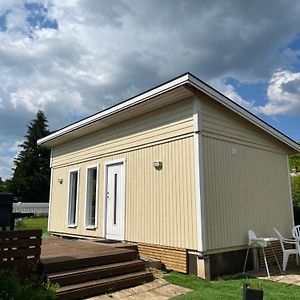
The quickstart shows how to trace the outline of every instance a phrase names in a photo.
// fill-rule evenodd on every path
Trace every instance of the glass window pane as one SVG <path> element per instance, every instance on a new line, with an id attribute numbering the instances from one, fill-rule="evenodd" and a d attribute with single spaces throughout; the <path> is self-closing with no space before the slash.
<path id="1" fill-rule="evenodd" d="M 69 207 L 68 224 L 71 225 L 75 225 L 76 223 L 76 213 L 77 199 L 78 179 L 78 171 L 74 171 L 70 173 L 70 177 L 69 180 L 70 180 L 69 185 Z"/>
<path id="2" fill-rule="evenodd" d="M 87 200 L 86 207 L 86 226 L 95 226 L 96 216 L 96 204 L 97 174 L 97 167 L 88 169 L 87 178 L 87 193 L 86 202 Z"/>

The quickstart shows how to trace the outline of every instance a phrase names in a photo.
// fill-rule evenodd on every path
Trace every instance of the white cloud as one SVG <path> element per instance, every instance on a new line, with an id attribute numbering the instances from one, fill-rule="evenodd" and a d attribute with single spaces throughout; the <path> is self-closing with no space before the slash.
<path id="1" fill-rule="evenodd" d="M 242 82 L 255 82 L 269 79 L 275 67 L 282 67 L 282 55 L 297 60 L 297 53 L 281 53 L 276 50 L 291 41 L 299 30 L 300 2 L 275 1 L 271 10 L 269 2 L 254 2 L 234 0 L 217 2 L 205 0 L 200 1 L 158 0 L 145 1 L 61 0 L 27 1 L 45 5 L 49 11 L 43 12 L 49 20 L 57 22 L 58 28 L 43 28 L 31 25 L 27 18 L 30 12 L 24 8 L 25 0 L 15 1 L 0 1 L 0 14 L 7 13 L 6 21 L 7 31 L 0 31 L 0 134 L 12 143 L 25 135 L 26 125 L 33 117 L 37 109 L 44 109 L 52 130 L 95 112 L 189 70 L 207 82 L 220 81 L 227 77 L 232 77 Z M 223 83 L 220 90 L 241 105 L 253 111 L 256 107 L 238 95 L 233 86 Z"/>
<path id="2" fill-rule="evenodd" d="M 213 80 L 212 83 L 215 88 L 226 96 L 233 101 L 239 105 L 255 114 L 259 113 L 258 112 L 255 103 L 254 99 L 250 101 L 245 99 L 240 95 L 238 93 L 233 85 L 225 82 L 226 81 L 222 79 L 220 80 Z"/>
<path id="3" fill-rule="evenodd" d="M 15 31 L 27 32 L 28 28 L 28 24 L 26 20 L 28 15 L 26 12 L 27 11 L 23 9 L 22 6 L 15 6 L 14 9 L 10 10 L 9 11 L 6 16 L 6 24 L 7 30 L 8 32 Z"/>
<path id="4" fill-rule="evenodd" d="M 44 110 L 50 105 L 56 105 L 60 107 L 60 109 L 64 108 L 67 109 L 82 112 L 83 109 L 82 98 L 79 92 L 66 90 L 46 90 L 42 91 L 35 89 L 25 88 L 27 89 L 19 89 L 15 92 L 11 93 L 11 103 L 15 109 L 24 107 L 30 112 L 35 113 L 39 110 Z"/>
<path id="5" fill-rule="evenodd" d="M 9 148 L 8 148 L 10 152 L 14 152 L 17 153 L 20 149 L 19 145 L 20 145 L 25 141 L 23 140 L 16 140 L 12 145 L 11 144 Z"/>
<path id="6" fill-rule="evenodd" d="M 258 111 L 264 114 L 268 115 L 291 114 L 300 114 L 300 72 L 293 72 L 286 70 L 281 70 L 276 72 L 275 72 L 269 82 L 268 89 L 267 88 L 268 102 L 263 106 L 259 106 Z"/>
<path id="7" fill-rule="evenodd" d="M 0 97 L 0 110 L 5 108 L 4 107 L 3 101 Z"/>
<path id="8" fill-rule="evenodd" d="M 18 151 L 21 149 L 17 146 L 23 142 L 20 140 L 15 141 L 13 140 L 4 140 L 0 138 L 0 177 L 3 179 L 7 179 L 11 176 L 12 170 L 14 166 L 14 159 L 17 155 Z"/>

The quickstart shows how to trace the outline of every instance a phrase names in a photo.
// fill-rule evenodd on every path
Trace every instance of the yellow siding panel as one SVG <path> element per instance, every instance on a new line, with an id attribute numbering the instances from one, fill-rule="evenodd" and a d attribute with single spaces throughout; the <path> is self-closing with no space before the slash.
<path id="1" fill-rule="evenodd" d="M 247 231 L 252 228 L 259 236 L 274 236 L 273 227 L 277 227 L 285 236 L 291 236 L 292 221 L 288 182 L 288 172 L 286 154 L 281 154 L 208 137 L 203 137 L 204 182 L 207 246 L 207 250 L 245 245 L 247 241 Z"/>
<path id="2" fill-rule="evenodd" d="M 102 237 L 103 223 L 104 166 L 105 162 L 126 158 L 125 236 L 125 240 L 135 242 L 168 246 L 173 247 L 193 249 L 197 247 L 195 204 L 193 136 L 116 155 L 106 157 L 85 163 L 76 164 L 80 169 L 80 187 L 78 223 L 77 228 L 68 228 L 66 224 L 67 216 L 67 202 L 68 172 L 74 166 L 54 168 L 53 175 L 53 192 L 52 196 L 50 230 L 56 232 Z M 84 226 L 85 177 L 86 165 L 97 163 L 100 165 L 98 208 L 98 228 L 94 230 L 87 230 Z M 153 161 L 163 161 L 163 170 L 156 170 L 153 166 Z M 58 184 L 58 178 L 63 178 L 63 184 Z"/>
<path id="3" fill-rule="evenodd" d="M 202 104 L 202 131 L 204 136 L 213 136 L 223 139 L 233 139 L 237 142 L 246 143 L 256 147 L 262 147 L 267 148 L 273 151 L 277 151 L 287 153 L 291 151 L 288 147 L 259 128 L 222 105 L 204 95 L 201 96 Z"/>
<path id="4" fill-rule="evenodd" d="M 192 99 L 186 99 L 182 101 L 133 119 L 66 143 L 54 148 L 52 161 L 53 177 L 50 231 L 55 232 L 98 237 L 103 237 L 103 209 L 104 181 L 104 167 L 106 162 L 122 158 L 126 158 L 125 239 L 129 241 L 183 248 L 196 249 L 197 242 L 196 229 L 194 173 L 194 157 L 192 103 Z M 94 230 L 89 230 L 84 227 L 86 166 L 92 164 L 99 164 L 98 219 L 98 227 Z M 80 168 L 80 191 L 78 209 L 78 227 L 69 229 L 67 225 L 68 185 L 69 169 Z M 153 161 L 161 160 L 164 168 L 160 171 L 154 170 Z M 62 184 L 58 183 L 58 178 L 64 179 Z"/>
<path id="5" fill-rule="evenodd" d="M 192 102 L 190 98 L 161 109 L 110 127 L 97 132 L 63 144 L 53 148 L 53 155 L 52 166 L 60 166 L 68 164 L 77 163 L 86 160 L 90 160 L 99 156 L 115 154 L 119 152 L 130 151 L 138 147 L 160 143 L 173 138 L 182 136 L 192 132 L 193 128 L 192 107 Z"/>
<path id="6" fill-rule="evenodd" d="M 103 162 L 122 158 L 126 158 L 126 209 L 125 240 L 135 242 L 193 249 L 197 247 L 195 204 L 194 170 L 193 137 L 186 138 L 134 151 L 121 155 L 106 157 Z M 153 166 L 153 161 L 163 161 L 163 170 L 156 170 Z"/>
<path id="7" fill-rule="evenodd" d="M 85 206 L 85 197 L 86 187 L 85 189 L 86 181 L 86 167 L 92 165 L 99 164 L 99 160 L 94 160 L 86 163 L 82 163 L 75 166 L 76 169 L 79 168 L 79 186 L 78 209 L 78 226 L 75 228 L 69 228 L 67 225 L 68 186 L 69 174 L 69 170 L 74 169 L 74 166 L 70 168 L 66 167 L 54 168 L 53 171 L 52 196 L 51 203 L 50 227 L 50 231 L 54 232 L 58 232 L 70 234 L 78 234 L 82 235 L 100 237 L 102 232 L 102 223 L 97 229 L 93 230 L 85 228 L 84 220 Z M 100 193 L 103 183 L 103 175 L 102 170 L 103 169 L 99 168 L 98 182 L 99 190 Z M 100 215 L 102 220 L 102 206 L 98 204 L 98 220 Z M 62 185 L 58 181 L 59 177 L 63 179 Z M 100 198 L 103 195 L 99 194 Z"/>

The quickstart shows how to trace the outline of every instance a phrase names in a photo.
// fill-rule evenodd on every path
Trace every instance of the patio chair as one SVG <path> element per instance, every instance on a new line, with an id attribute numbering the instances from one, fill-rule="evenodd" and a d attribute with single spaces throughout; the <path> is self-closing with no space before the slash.
<path id="1" fill-rule="evenodd" d="M 298 255 L 300 255 L 300 250 L 299 243 L 297 240 L 293 239 L 288 239 L 284 238 L 276 228 L 273 228 L 277 235 L 280 242 L 283 253 L 283 272 L 287 271 L 286 270 L 287 265 L 288 261 L 290 255 L 296 255 L 296 262 L 298 266 L 299 264 Z M 293 245 L 296 247 L 291 249 L 286 249 L 285 246 L 286 245 Z"/>
<path id="2" fill-rule="evenodd" d="M 300 242 L 300 225 L 296 225 L 298 226 L 294 226 L 292 230 L 292 234 L 295 239 L 299 241 L 297 242 Z"/>
<path id="3" fill-rule="evenodd" d="M 245 261 L 244 263 L 243 274 L 245 274 L 245 271 L 248 257 L 250 248 L 261 248 L 263 253 L 264 259 L 265 264 L 268 277 L 270 277 L 270 274 L 266 256 L 265 253 L 264 248 L 270 245 L 274 256 L 280 271 L 282 273 L 278 260 L 274 251 L 273 247 L 271 243 L 273 241 L 277 239 L 271 238 L 258 238 L 254 232 L 253 230 L 249 230 L 248 233 L 248 246 Z"/>

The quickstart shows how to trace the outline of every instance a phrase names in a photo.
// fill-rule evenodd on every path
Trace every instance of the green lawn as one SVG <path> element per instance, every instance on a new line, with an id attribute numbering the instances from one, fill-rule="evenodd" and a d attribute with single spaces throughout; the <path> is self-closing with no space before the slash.
<path id="1" fill-rule="evenodd" d="M 29 218 L 24 218 L 18 223 L 17 223 L 15 228 L 18 229 L 42 229 L 43 231 L 43 236 L 47 236 L 48 234 L 47 230 L 48 218 L 46 217 L 33 217 Z"/>
<path id="2" fill-rule="evenodd" d="M 251 285 L 260 285 L 264 291 L 264 300 L 291 300 L 300 299 L 300 287 L 263 280 L 242 278 L 229 280 L 219 280 L 211 282 L 200 279 L 193 275 L 186 275 L 174 272 L 172 272 L 165 275 L 164 277 L 168 282 L 194 290 L 194 291 L 186 295 L 173 298 L 176 299 L 181 299 L 188 300 L 192 299 L 203 300 L 231 300 L 242 299 L 242 289 L 243 283 L 248 283 Z"/>

